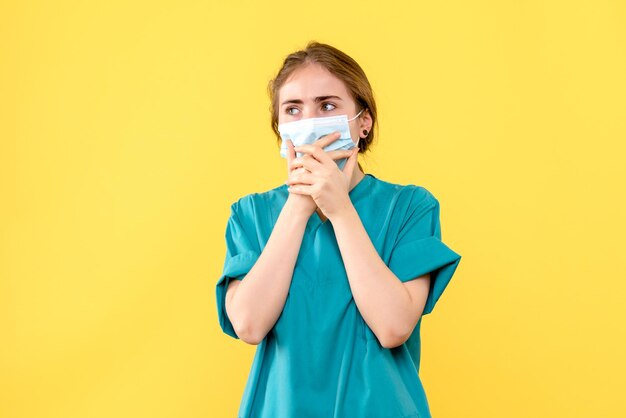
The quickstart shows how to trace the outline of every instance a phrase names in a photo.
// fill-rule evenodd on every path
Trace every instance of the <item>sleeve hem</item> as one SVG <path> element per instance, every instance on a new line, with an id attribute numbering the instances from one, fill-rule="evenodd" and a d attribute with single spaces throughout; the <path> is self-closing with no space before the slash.
<path id="1" fill-rule="evenodd" d="M 434 236 L 424 238 L 400 245 L 393 251 L 389 265 L 390 270 L 404 283 L 431 272 L 430 289 L 422 315 L 429 314 L 445 289 L 450 281 L 460 262 L 461 256 L 451 249 L 438 238 Z"/>
<path id="2" fill-rule="evenodd" d="M 225 306 L 225 302 L 226 292 L 231 279 L 236 279 L 243 280 L 245 276 L 251 269 L 259 258 L 259 254 L 253 251 L 246 251 L 228 259 L 225 263 L 223 271 L 216 285 L 216 296 L 219 324 L 224 333 L 236 339 L 239 339 L 227 314 Z"/>

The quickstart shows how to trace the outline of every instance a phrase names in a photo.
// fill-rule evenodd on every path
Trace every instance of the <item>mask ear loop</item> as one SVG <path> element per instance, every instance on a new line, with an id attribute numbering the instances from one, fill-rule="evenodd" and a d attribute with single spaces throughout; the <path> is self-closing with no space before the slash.
<path id="1" fill-rule="evenodd" d="M 352 118 L 347 121 L 349 122 L 355 120 L 357 117 L 361 115 L 361 113 L 366 109 L 364 108 Z"/>
<path id="2" fill-rule="evenodd" d="M 366 108 L 362 108 L 360 112 L 352 118 L 347 121 L 349 122 L 356 119 L 357 117 L 361 115 Z M 355 146 L 357 148 L 360 141 L 360 134 L 357 140 L 357 142 Z"/>

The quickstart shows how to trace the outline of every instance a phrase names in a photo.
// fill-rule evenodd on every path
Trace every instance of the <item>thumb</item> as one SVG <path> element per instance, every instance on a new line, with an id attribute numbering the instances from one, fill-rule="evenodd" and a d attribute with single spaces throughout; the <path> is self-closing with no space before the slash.
<path id="1" fill-rule="evenodd" d="M 286 159 L 287 157 L 287 169 L 288 175 L 290 172 L 291 163 L 296 157 L 293 144 L 293 143 L 290 138 L 285 141 L 287 145 Z"/>
<path id="2" fill-rule="evenodd" d="M 347 177 L 349 180 L 351 177 L 355 166 L 356 166 L 358 159 L 358 154 L 359 148 L 357 147 L 353 149 L 353 154 L 349 157 L 348 158 L 344 167 L 342 171 Z"/>

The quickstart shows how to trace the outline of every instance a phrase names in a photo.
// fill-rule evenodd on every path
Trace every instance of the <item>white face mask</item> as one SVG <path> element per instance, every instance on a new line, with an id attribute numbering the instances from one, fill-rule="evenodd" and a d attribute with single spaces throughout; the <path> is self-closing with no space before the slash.
<path id="1" fill-rule="evenodd" d="M 360 136 L 356 146 L 351 138 L 349 122 L 355 119 L 365 110 L 363 108 L 357 115 L 350 119 L 345 115 L 303 119 L 278 125 L 278 129 L 282 140 L 280 151 L 280 156 L 287 159 L 287 145 L 286 140 L 290 139 L 294 146 L 299 146 L 313 143 L 321 137 L 337 131 L 340 132 L 340 137 L 323 148 L 325 152 L 343 149 L 347 150 L 357 147 Z M 348 158 L 343 158 L 335 161 L 341 171 L 342 170 Z M 301 157 L 305 153 L 296 152 L 296 157 Z"/>

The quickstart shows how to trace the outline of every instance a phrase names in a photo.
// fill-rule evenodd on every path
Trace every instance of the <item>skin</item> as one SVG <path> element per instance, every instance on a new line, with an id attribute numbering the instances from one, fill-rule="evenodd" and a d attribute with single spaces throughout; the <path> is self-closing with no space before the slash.
<path id="1" fill-rule="evenodd" d="M 288 142 L 287 181 L 290 193 L 267 243 L 258 260 L 243 280 L 231 280 L 226 295 L 226 311 L 239 338 L 250 344 L 258 344 L 272 328 L 280 315 L 285 304 L 295 264 L 309 217 L 316 211 L 322 220 L 332 222 L 354 300 L 362 316 L 383 347 L 392 348 L 402 345 L 410 336 L 422 314 L 429 291 L 430 274 L 402 283 L 385 264 L 374 247 L 349 197 L 349 192 L 365 175 L 357 166 L 358 149 L 325 152 L 323 148 L 340 137 L 337 132 L 323 137 L 314 143 L 297 147 Z M 306 118 L 347 114 L 349 119 L 360 111 L 343 82 L 318 64 L 308 64 L 295 71 L 279 90 L 279 123 Z M 372 120 L 367 110 L 349 124 L 353 140 L 363 136 L 362 131 L 371 129 Z M 348 158 L 343 170 L 336 165 L 335 159 Z M 297 159 L 296 151 L 306 154 Z"/>

